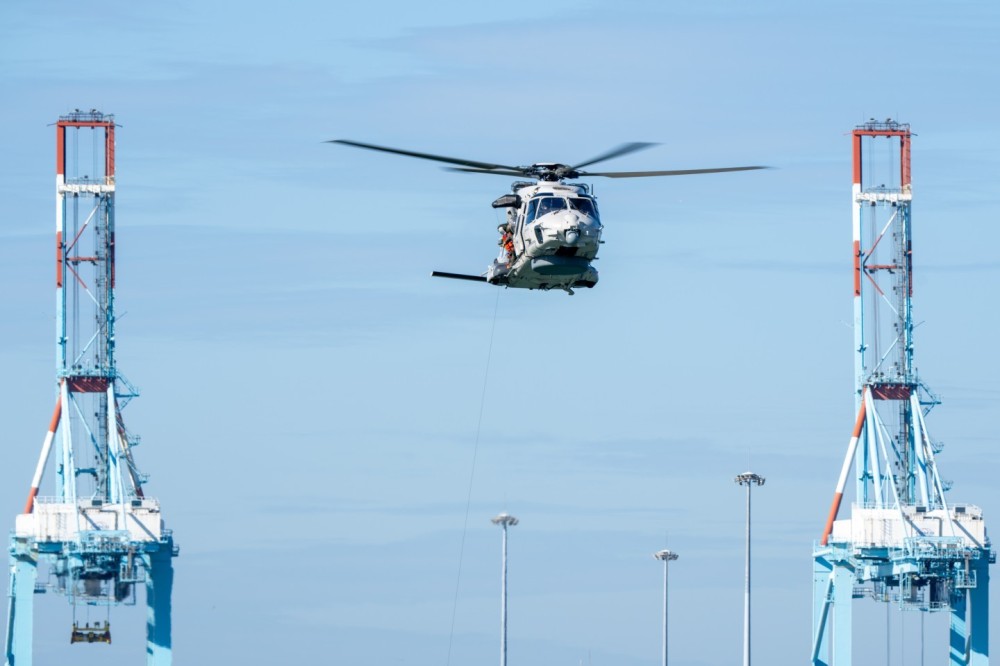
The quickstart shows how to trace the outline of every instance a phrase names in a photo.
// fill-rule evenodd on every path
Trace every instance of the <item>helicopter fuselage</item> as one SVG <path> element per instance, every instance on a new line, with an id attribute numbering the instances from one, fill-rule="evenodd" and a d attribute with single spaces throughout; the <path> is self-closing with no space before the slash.
<path id="1" fill-rule="evenodd" d="M 587 185 L 554 181 L 541 181 L 536 183 L 517 182 L 512 185 L 513 194 L 502 196 L 494 202 L 494 208 L 507 208 L 507 219 L 500 229 L 502 234 L 500 254 L 486 270 L 486 282 L 516 288 L 570 290 L 574 287 L 592 287 L 598 282 L 598 274 L 592 263 L 597 258 L 602 229 L 596 201 Z M 511 242 L 504 247 L 507 233 Z"/>

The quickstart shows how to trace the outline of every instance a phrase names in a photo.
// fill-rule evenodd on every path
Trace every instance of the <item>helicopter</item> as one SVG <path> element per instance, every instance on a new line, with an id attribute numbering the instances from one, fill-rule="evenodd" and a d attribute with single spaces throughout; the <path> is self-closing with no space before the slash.
<path id="1" fill-rule="evenodd" d="M 437 155 L 381 146 L 336 138 L 326 142 L 451 164 L 450 171 L 528 178 L 513 182 L 510 193 L 502 195 L 491 204 L 494 209 L 506 209 L 506 221 L 498 226 L 500 251 L 482 275 L 434 271 L 430 274 L 435 277 L 481 282 L 498 286 L 544 290 L 559 289 L 573 295 L 573 288 L 594 287 L 598 281 L 598 273 L 593 263 L 597 258 L 603 227 L 591 185 L 566 181 L 589 177 L 628 178 L 748 171 L 769 168 L 761 166 L 649 171 L 590 172 L 581 170 L 585 167 L 652 147 L 655 143 L 641 142 L 626 143 L 586 161 L 572 165 L 544 162 L 523 166 L 512 166 Z"/>

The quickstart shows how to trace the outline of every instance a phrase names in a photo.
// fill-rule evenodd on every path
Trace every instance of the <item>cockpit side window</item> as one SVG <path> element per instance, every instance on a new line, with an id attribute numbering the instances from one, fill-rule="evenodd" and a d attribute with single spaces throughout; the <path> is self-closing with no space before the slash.
<path id="1" fill-rule="evenodd" d="M 536 216 L 537 207 L 540 199 L 534 199 L 529 202 L 528 206 L 524 224 L 528 224 L 533 222 Z"/>
<path id="2" fill-rule="evenodd" d="M 569 199 L 570 207 L 596 220 L 598 217 L 597 209 L 595 203 L 592 199 L 580 197 L 582 198 L 573 198 Z"/>

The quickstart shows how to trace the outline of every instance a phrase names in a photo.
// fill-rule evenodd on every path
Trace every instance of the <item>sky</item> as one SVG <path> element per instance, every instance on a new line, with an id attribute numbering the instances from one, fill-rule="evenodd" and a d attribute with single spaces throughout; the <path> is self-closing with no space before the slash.
<path id="1" fill-rule="evenodd" d="M 754 494 L 754 660 L 776 666 L 804 663 L 810 650 L 811 564 L 853 422 L 850 129 L 868 119 L 893 117 L 913 127 L 916 360 L 922 377 L 943 399 L 927 426 L 946 446 L 938 461 L 955 500 L 980 505 L 990 526 L 1000 507 L 995 481 L 1000 362 L 994 350 L 1000 238 L 999 80 L 1000 7 L 990 2 L 573 2 L 437 3 L 201 2 L 81 4 L 14 0 L 0 6 L 0 196 L 6 204 L 0 228 L 0 362 L 9 376 L 1 403 L 0 532 L 10 530 L 27 491 L 54 399 L 53 126 L 59 116 L 80 107 L 116 114 L 117 140 L 118 366 L 142 393 L 123 414 L 143 443 L 135 453 L 180 547 L 174 592 L 175 663 L 473 664 L 498 659 L 500 532 L 488 519 L 504 510 L 521 519 L 509 534 L 509 664 L 652 666 L 660 660 L 662 567 L 651 554 L 667 546 L 681 555 L 670 568 L 670 663 L 697 666 L 737 663 L 742 651 L 744 496 L 732 478 L 749 467 L 768 479 Z M 627 141 L 656 141 L 658 147 L 604 164 L 610 171 L 766 164 L 767 172 L 594 182 L 605 226 L 598 287 L 569 296 L 430 279 L 430 270 L 480 273 L 496 253 L 496 213 L 489 206 L 510 181 L 443 171 L 432 163 L 323 143 L 336 137 L 503 164 L 580 162 Z M 142 657 L 144 618 L 141 607 L 113 611 L 114 646 L 68 646 L 71 610 L 62 598 L 39 597 L 35 610 L 38 663 L 129 664 Z M 870 601 L 855 604 L 855 664 L 912 663 L 919 649 L 920 617 L 890 615 Z M 946 658 L 947 616 L 926 619 L 927 660 Z"/>

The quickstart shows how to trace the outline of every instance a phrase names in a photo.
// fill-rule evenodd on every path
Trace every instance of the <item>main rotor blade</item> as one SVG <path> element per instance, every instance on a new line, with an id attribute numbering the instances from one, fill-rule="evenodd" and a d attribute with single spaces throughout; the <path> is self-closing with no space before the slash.
<path id="1" fill-rule="evenodd" d="M 571 171 L 600 162 L 649 148 L 658 144 L 645 142 L 634 142 L 625 144 L 585 162 L 574 165 L 570 167 Z"/>
<path id="2" fill-rule="evenodd" d="M 519 177 L 531 177 L 530 173 L 525 170 L 517 170 L 504 168 L 500 169 L 486 169 L 455 167 L 444 167 L 444 169 L 450 171 L 474 173 L 499 175 Z"/>
<path id="3" fill-rule="evenodd" d="M 380 146 L 347 140 L 331 140 L 327 143 L 337 143 L 350 146 L 407 156 L 447 163 L 461 165 L 483 169 L 516 169 L 517 167 L 475 161 L 417 152 Z"/>
<path id="4" fill-rule="evenodd" d="M 581 172 L 579 177 L 599 176 L 613 178 L 624 178 L 689 175 L 698 174 L 732 172 L 766 169 L 772 168 L 767 166 L 743 166 L 737 167 L 698 169 L 674 170 L 652 171 L 618 172 Z"/>

